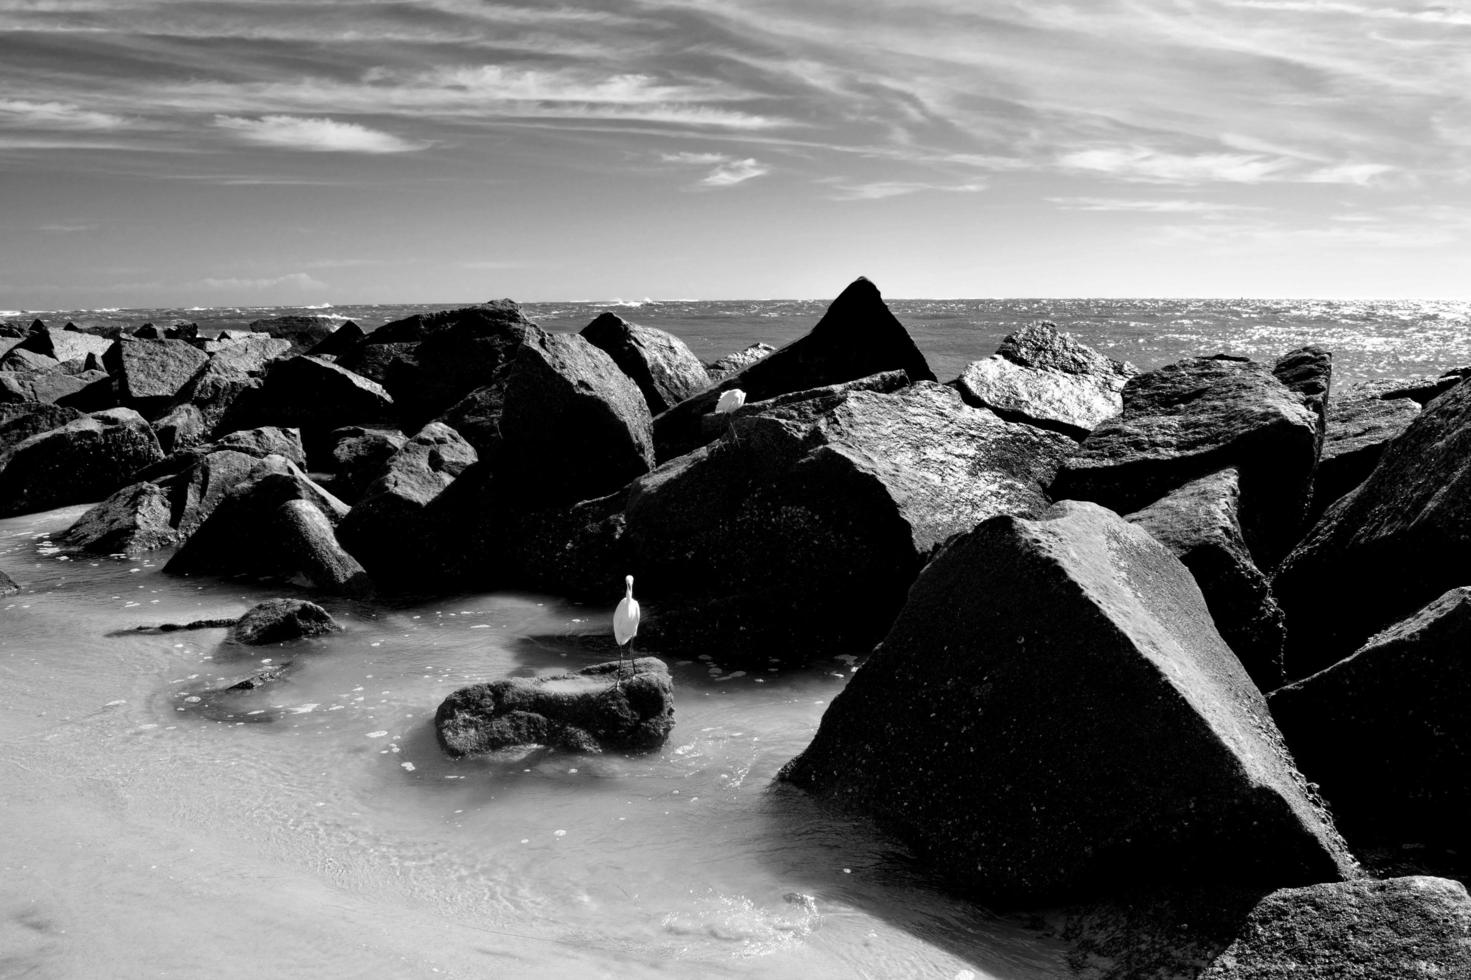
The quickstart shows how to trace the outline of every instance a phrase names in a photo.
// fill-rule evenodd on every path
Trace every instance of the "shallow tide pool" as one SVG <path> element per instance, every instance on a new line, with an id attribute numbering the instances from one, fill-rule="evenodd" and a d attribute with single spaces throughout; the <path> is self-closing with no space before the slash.
<path id="1" fill-rule="evenodd" d="M 49 544 L 85 507 L 0 521 L 0 567 L 24 586 L 21 594 L 0 599 L 0 977 L 487 977 L 1036 978 L 1068 975 L 1057 947 L 943 891 L 894 843 L 771 782 L 779 767 L 804 747 L 852 668 L 848 661 L 730 673 L 697 659 L 673 661 L 677 725 L 662 751 L 635 757 L 536 752 L 492 760 L 451 761 L 438 750 L 431 725 L 436 705 L 458 686 L 499 677 L 553 673 L 606 659 L 607 649 L 578 638 L 607 631 L 611 612 L 524 594 L 465 595 L 407 606 L 323 601 L 346 629 L 330 637 L 271 649 L 223 646 L 224 630 L 140 634 L 135 627 L 238 615 L 280 588 L 161 575 L 166 552 L 148 561 L 68 557 Z M 281 681 L 218 702 L 207 693 L 252 674 L 268 662 L 294 661 Z"/>

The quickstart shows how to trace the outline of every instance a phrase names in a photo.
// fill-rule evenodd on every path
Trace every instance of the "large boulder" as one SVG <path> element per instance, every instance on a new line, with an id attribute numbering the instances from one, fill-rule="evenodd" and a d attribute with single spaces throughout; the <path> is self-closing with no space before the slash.
<path id="1" fill-rule="evenodd" d="M 806 335 L 717 382 L 713 386 L 660 414 L 654 423 L 657 455 L 661 462 L 688 452 L 705 443 L 700 419 L 714 409 L 723 391 L 740 388 L 752 402 L 795 391 L 839 383 L 890 370 L 905 370 L 913 380 L 935 381 L 935 376 L 902 324 L 895 318 L 872 283 L 862 277 L 847 287 L 834 301 L 815 327 Z"/>
<path id="2" fill-rule="evenodd" d="M 272 362 L 260 387 L 241 391 L 228 410 L 219 428 L 223 431 L 254 426 L 288 426 L 325 432 L 348 425 L 392 420 L 395 413 L 393 400 L 382 386 L 334 363 L 310 356 L 298 356 Z"/>
<path id="3" fill-rule="evenodd" d="M 666 331 L 630 323 L 615 314 L 604 312 L 582 329 L 581 335 L 610 356 L 622 371 L 635 381 L 643 394 L 652 415 L 657 415 L 709 386 L 710 380 L 704 366 L 683 341 Z"/>
<path id="4" fill-rule="evenodd" d="M 1378 392 L 1379 386 L 1360 385 L 1351 387 L 1336 395 L 1328 404 L 1324 443 L 1315 477 L 1312 506 L 1313 518 L 1319 518 L 1329 505 L 1340 499 L 1364 481 L 1375 467 L 1389 442 L 1403 432 L 1421 412 L 1420 403 L 1408 397 L 1384 398 Z"/>
<path id="5" fill-rule="evenodd" d="M 1291 351 L 1274 362 L 1272 372 L 1319 420 L 1320 433 L 1325 423 L 1327 408 L 1330 402 L 1332 374 L 1332 353 L 1318 346 L 1311 345 Z"/>
<path id="6" fill-rule="evenodd" d="M 1240 474 L 1242 533 L 1259 567 L 1272 569 L 1297 537 L 1306 513 L 1321 431 L 1318 418 L 1297 393 L 1284 385 L 1267 367 L 1241 358 L 1191 358 L 1132 378 L 1123 389 L 1123 413 L 1099 424 L 1064 464 L 1051 491 L 1054 497 L 1090 500 L 1123 514 L 1138 510 L 1188 482 L 1232 465 Z"/>
<path id="7" fill-rule="evenodd" d="M 100 498 L 128 483 L 135 473 L 162 458 L 162 451 L 150 426 L 138 413 L 129 409 L 114 409 L 85 416 L 23 440 L 0 455 L 0 517 L 50 509 Z"/>
<path id="8" fill-rule="evenodd" d="M 338 357 L 355 347 L 367 334 L 355 321 L 347 320 L 332 332 L 305 352 L 311 356 L 328 357 Z"/>
<path id="9" fill-rule="evenodd" d="M 407 437 L 398 429 L 370 428 L 359 426 L 349 426 L 331 432 L 332 486 L 335 493 L 346 500 L 355 501 L 360 497 L 365 487 L 382 474 L 390 460 L 405 444 Z"/>
<path id="10" fill-rule="evenodd" d="M 1273 692 L 1268 701 L 1281 729 L 1307 777 L 1319 784 L 1346 832 L 1379 842 L 1435 842 L 1463 848 L 1468 842 L 1465 815 L 1471 804 L 1471 718 L 1465 708 L 1471 697 L 1471 587 L 1460 587 L 1446 593 L 1412 616 L 1377 635 L 1350 656 L 1317 673 Z"/>
<path id="11" fill-rule="evenodd" d="M 91 353 L 102 358 L 115 342 L 104 337 L 73 330 L 43 327 L 39 330 L 33 329 L 19 347 L 52 358 L 59 363 L 84 358 Z"/>
<path id="12" fill-rule="evenodd" d="M 1371 474 L 1357 489 L 1331 506 L 1282 564 L 1272 583 L 1288 621 L 1287 665 L 1289 677 L 1299 678 L 1326 667 L 1357 649 L 1371 634 L 1408 616 L 1448 590 L 1468 582 L 1464 557 L 1471 546 L 1471 384 L 1462 383 L 1433 401 L 1386 449 Z"/>
<path id="13" fill-rule="evenodd" d="M 575 672 L 540 678 L 515 678 L 476 685 L 455 691 L 438 708 L 434 722 L 441 749 L 454 758 L 538 744 L 578 752 L 597 753 L 607 750 L 636 751 L 655 749 L 664 743 L 673 725 L 673 685 L 667 666 L 658 659 L 646 657 L 634 660 L 630 668 L 614 662 L 595 665 Z"/>
<path id="14" fill-rule="evenodd" d="M 210 358 L 185 340 L 167 340 L 127 339 L 113 344 L 103 361 L 116 383 L 120 404 L 133 408 L 150 417 L 167 408 L 180 391 Z"/>
<path id="15" fill-rule="evenodd" d="M 266 645 L 313 637 L 341 630 L 340 624 L 321 606 L 306 600 L 279 598 L 265 601 L 253 607 L 231 626 L 227 638 L 228 642 L 250 645 Z"/>
<path id="16" fill-rule="evenodd" d="M 233 403 L 243 392 L 259 387 L 269 365 L 286 354 L 291 346 L 289 341 L 262 334 L 251 334 L 246 337 L 232 342 L 216 350 L 179 392 L 177 404 L 191 404 L 198 408 L 203 418 L 205 431 L 212 432 L 219 426 Z"/>
<path id="17" fill-rule="evenodd" d="M 294 314 L 270 318 L 254 320 L 248 325 L 252 331 L 288 341 L 294 351 L 304 351 L 328 339 L 343 323 L 342 318 L 334 315 L 304 314 Z"/>
<path id="18" fill-rule="evenodd" d="M 1247 917 L 1237 937 L 1197 980 L 1398 980 L 1471 976 L 1471 900 L 1463 883 L 1440 878 L 1418 876 L 1376 881 L 1362 880 L 1319 884 L 1279 890 L 1264 897 Z"/>
<path id="19" fill-rule="evenodd" d="M 0 455 L 32 436 L 54 429 L 83 417 L 83 413 L 75 409 L 42 402 L 19 402 L 0 405 Z"/>
<path id="20" fill-rule="evenodd" d="M 1121 412 L 1123 385 L 1137 372 L 1132 366 L 1109 358 L 1058 331 L 1055 324 L 1045 321 L 1025 327 L 1005 338 L 994 356 L 970 363 L 953 384 L 969 404 L 990 409 L 1006 419 L 1052 429 L 1080 440 L 1099 423 Z"/>
<path id="21" fill-rule="evenodd" d="M 830 705 L 810 746 L 782 770 L 780 777 L 850 809 L 877 817 L 968 890 L 1005 901 L 1037 901 L 1207 878 L 1271 887 L 1335 880 L 1355 872 L 1357 866 L 1294 766 L 1261 696 L 1219 634 L 1188 570 L 1147 532 L 1095 504 L 1066 501 L 1035 520 L 1000 516 L 951 541 L 921 573 L 888 635 Z"/>
<path id="22" fill-rule="evenodd" d="M 420 431 L 389 459 L 377 479 L 369 483 L 337 531 L 343 546 L 363 564 L 377 583 L 413 584 L 423 567 L 432 532 L 425 519 L 425 508 L 478 458 L 474 448 L 449 427 L 435 421 Z"/>
<path id="23" fill-rule="evenodd" d="M 1073 442 L 1060 434 L 1006 422 L 990 412 L 966 406 L 953 389 L 926 381 L 890 394 L 860 391 L 780 405 L 763 413 L 740 416 L 716 443 L 671 461 L 610 497 L 522 522 L 523 536 L 511 544 L 513 566 L 526 586 L 592 598 L 618 594 L 624 573 L 636 575 L 646 612 L 639 639 L 656 649 L 712 655 L 725 662 L 800 660 L 866 650 L 884 634 L 919 569 L 944 540 L 998 514 L 1037 515 L 1049 504 L 1042 489 Z"/>
<path id="24" fill-rule="evenodd" d="M 0 358 L 0 372 L 19 372 L 26 373 L 59 371 L 61 363 L 56 359 L 23 347 L 15 347 Z"/>
<path id="25" fill-rule="evenodd" d="M 1269 583 L 1252 560 L 1244 541 L 1238 516 L 1240 503 L 1239 476 L 1232 467 L 1190 483 L 1126 518 L 1149 532 L 1186 565 L 1198 584 L 1217 628 L 1261 691 L 1270 691 L 1284 683 L 1283 651 L 1285 640 L 1284 618 L 1271 593 Z"/>
<path id="26" fill-rule="evenodd" d="M 320 506 L 299 497 L 282 503 L 262 529 L 264 536 L 277 545 L 266 573 L 307 588 L 338 594 L 365 596 L 373 592 L 371 580 L 363 566 L 339 544 L 334 532 L 333 523 Z"/>
<path id="27" fill-rule="evenodd" d="M 0 402 L 34 402 L 51 403 L 66 402 L 81 396 L 89 407 L 95 407 L 98 400 L 98 384 L 110 389 L 111 383 L 109 376 L 100 371 L 74 375 L 57 370 L 42 371 L 0 371 Z"/>
<path id="28" fill-rule="evenodd" d="M 191 448 L 198 445 L 208 438 L 209 429 L 201 409 L 190 401 L 176 405 L 152 422 L 161 446 L 166 454 Z"/>

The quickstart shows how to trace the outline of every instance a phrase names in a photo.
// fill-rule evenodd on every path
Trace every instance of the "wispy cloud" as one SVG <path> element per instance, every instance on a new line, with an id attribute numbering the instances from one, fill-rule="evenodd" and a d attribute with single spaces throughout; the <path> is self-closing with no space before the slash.
<path id="1" fill-rule="evenodd" d="M 839 178 L 823 178 L 818 182 L 831 187 L 829 197 L 835 200 L 849 201 L 864 200 L 879 200 L 926 192 L 975 193 L 986 190 L 988 184 L 979 181 L 951 184 L 926 181 L 880 181 L 854 182 Z"/>
<path id="2" fill-rule="evenodd" d="M 367 128 L 355 123 L 341 122 L 326 118 L 304 118 L 281 115 L 270 115 L 255 119 L 216 114 L 213 124 L 246 142 L 294 150 L 378 154 L 412 152 L 425 149 L 429 143 L 404 140 L 391 134 Z"/>
<path id="3" fill-rule="evenodd" d="M 1098 197 L 1048 197 L 1047 201 L 1065 210 L 1108 212 L 1129 212 L 1155 214 L 1188 214 L 1211 215 L 1266 210 L 1257 206 L 1182 199 L 1168 199 L 1148 200 Z"/>
<path id="4" fill-rule="evenodd" d="M 265 291 L 284 287 L 296 290 L 319 290 L 328 288 L 326 284 L 303 272 L 298 272 L 275 277 L 261 278 L 225 278 L 207 277 L 198 281 L 197 285 L 211 290 L 232 291 Z"/>
<path id="5" fill-rule="evenodd" d="M 710 152 L 680 152 L 669 154 L 662 154 L 660 159 L 666 163 L 710 168 L 706 175 L 697 182 L 698 186 L 716 188 L 731 187 L 770 173 L 772 168 L 754 158 L 738 158 L 726 154 Z"/>
<path id="6" fill-rule="evenodd" d="M 62 131 L 94 132 L 121 129 L 130 125 L 129 120 L 123 116 L 87 109 L 72 103 L 57 101 L 34 101 L 15 99 L 0 99 L 0 127 Z"/>
<path id="7" fill-rule="evenodd" d="M 37 226 L 35 230 L 43 233 L 54 234 L 71 234 L 92 231 L 96 230 L 98 226 L 94 224 L 72 223 L 59 223 L 49 223 Z"/>

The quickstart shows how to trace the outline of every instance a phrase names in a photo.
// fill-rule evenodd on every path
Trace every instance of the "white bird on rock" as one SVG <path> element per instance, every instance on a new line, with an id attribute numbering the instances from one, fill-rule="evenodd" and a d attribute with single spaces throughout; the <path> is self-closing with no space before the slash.
<path id="1" fill-rule="evenodd" d="M 625 595 L 616 608 L 613 618 L 613 631 L 619 650 L 618 684 L 621 683 L 622 664 L 625 645 L 629 645 L 637 632 L 640 619 L 640 605 L 633 595 L 633 576 L 628 574 L 625 578 L 626 588 Z M 629 653 L 630 665 L 634 664 L 631 647 Z"/>
<path id="2" fill-rule="evenodd" d="M 714 410 L 714 414 L 721 414 L 728 413 L 740 408 L 745 404 L 746 394 L 743 390 L 737 388 L 727 390 L 721 394 Z"/>

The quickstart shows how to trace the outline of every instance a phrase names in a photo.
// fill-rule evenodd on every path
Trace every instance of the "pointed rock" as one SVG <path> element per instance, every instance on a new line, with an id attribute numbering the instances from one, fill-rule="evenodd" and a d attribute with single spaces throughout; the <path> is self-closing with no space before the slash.
<path id="1" fill-rule="evenodd" d="M 635 381 L 647 402 L 651 415 L 657 415 L 709 386 L 710 380 L 703 365 L 683 341 L 668 332 L 631 323 L 614 314 L 605 312 L 582 329 L 581 335 L 610 356 L 622 371 Z"/>

